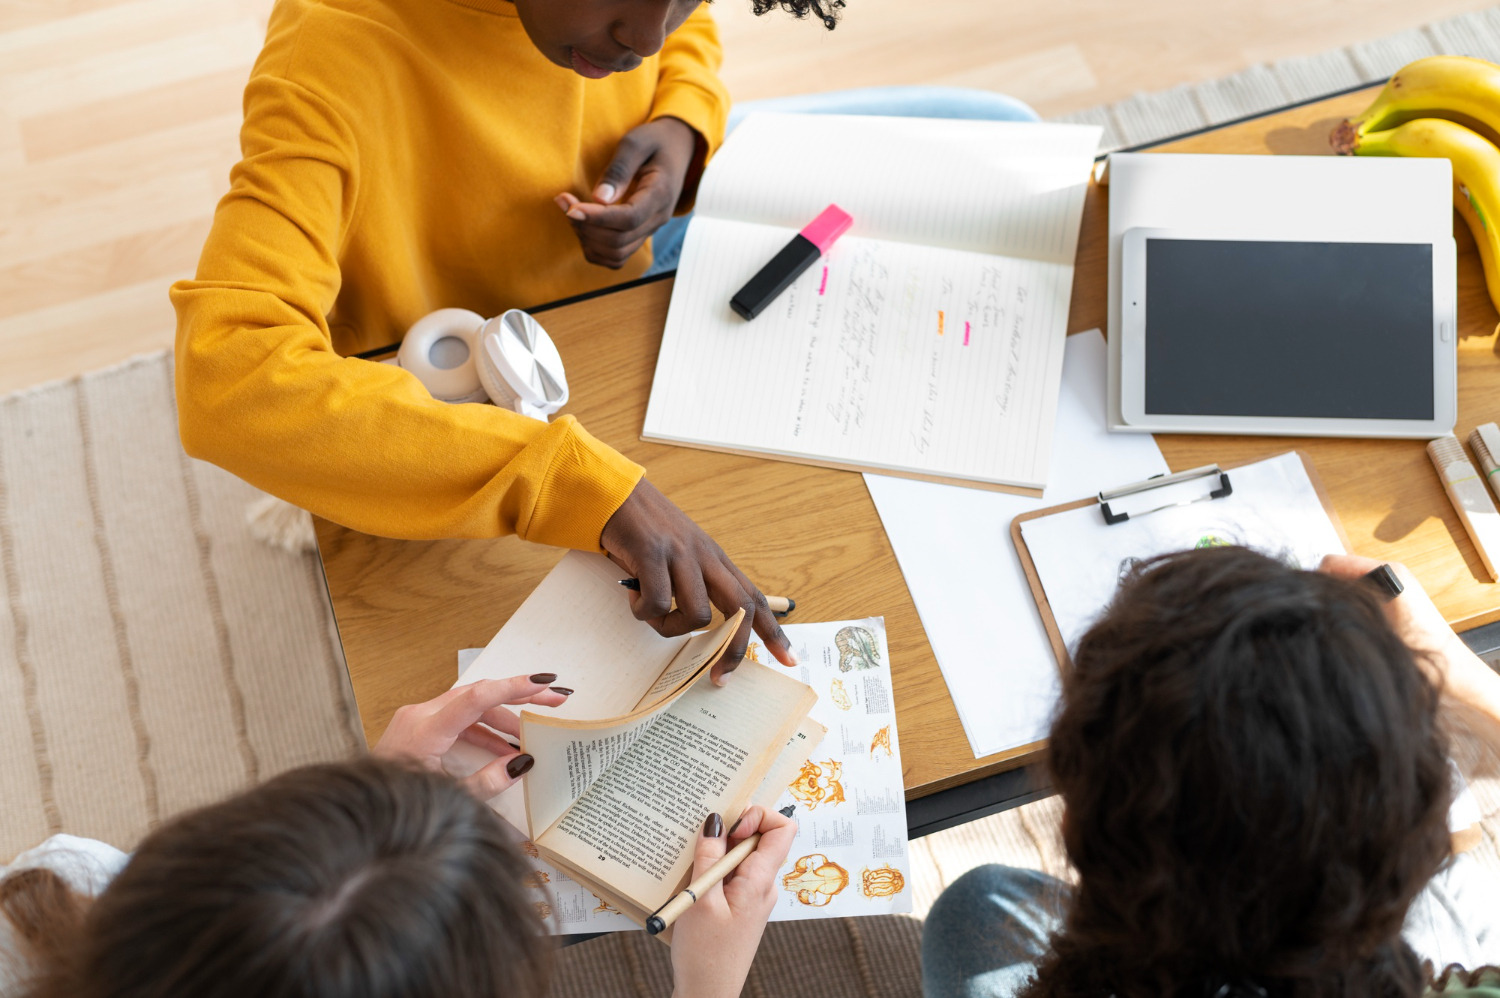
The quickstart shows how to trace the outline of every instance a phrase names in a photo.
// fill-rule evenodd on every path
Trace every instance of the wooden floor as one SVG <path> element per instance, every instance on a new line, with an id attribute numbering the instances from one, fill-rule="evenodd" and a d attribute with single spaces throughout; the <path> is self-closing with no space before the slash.
<path id="1" fill-rule="evenodd" d="M 63 377 L 170 344 L 174 328 L 165 287 L 192 271 L 212 210 L 236 156 L 240 90 L 260 43 L 270 3 L 261 0 L 0 0 L 0 392 Z M 1044 114 L 1059 114 L 1147 91 L 1224 76 L 1261 61 L 1319 52 L 1392 33 L 1487 5 L 1485 0 L 1141 0 L 1133 5 L 1110 0 L 962 0 L 917 4 L 907 0 L 852 0 L 840 27 L 832 33 L 777 13 L 755 19 L 746 0 L 717 0 L 713 9 L 723 27 L 727 52 L 724 75 L 736 99 L 880 84 L 943 83 L 1007 91 L 1028 100 Z"/>

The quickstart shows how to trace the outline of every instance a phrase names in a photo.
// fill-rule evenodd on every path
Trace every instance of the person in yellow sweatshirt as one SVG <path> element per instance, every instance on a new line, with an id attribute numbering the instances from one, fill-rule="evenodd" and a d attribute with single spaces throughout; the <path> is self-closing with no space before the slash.
<path id="1" fill-rule="evenodd" d="M 729 96 L 716 75 L 721 53 L 712 18 L 692 0 L 278 0 L 244 97 L 243 156 L 220 203 L 194 279 L 176 284 L 176 383 L 181 439 L 187 451 L 303 508 L 363 532 L 402 538 L 487 537 L 515 533 L 530 541 L 606 553 L 642 583 L 634 612 L 668 635 L 707 624 L 713 605 L 729 613 L 744 606 L 771 652 L 789 665 L 795 657 L 759 591 L 705 533 L 643 477 L 645 470 L 592 436 L 569 415 L 545 424 L 493 406 L 436 402 L 413 374 L 351 355 L 398 341 L 415 320 L 440 307 L 463 307 L 487 316 L 637 278 L 650 265 L 650 233 L 691 202 L 701 168 L 723 138 Z M 832 23 L 830 0 L 751 0 L 759 13 L 779 6 Z M 726 657 L 723 672 L 738 664 L 750 636 L 745 628 Z"/>

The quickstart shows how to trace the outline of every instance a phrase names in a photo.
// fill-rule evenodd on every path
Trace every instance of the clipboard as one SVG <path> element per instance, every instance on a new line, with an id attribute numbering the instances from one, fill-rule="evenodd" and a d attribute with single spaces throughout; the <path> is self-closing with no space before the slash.
<path id="1" fill-rule="evenodd" d="M 1210 465 L 1170 475 L 1160 475 L 1138 482 L 1103 491 L 1095 496 L 1019 515 L 1011 523 L 1012 539 L 1061 672 L 1071 669 L 1071 659 L 1040 579 L 1034 561 L 1023 537 L 1021 525 L 1025 522 L 1089 506 L 1102 506 L 1101 514 L 1110 526 L 1124 524 L 1133 516 L 1138 518 L 1188 503 L 1180 500 L 1122 516 L 1108 504 L 1128 496 L 1139 496 L 1156 490 L 1196 479 L 1204 479 L 1208 492 L 1188 502 L 1211 502 L 1233 494 L 1233 470 L 1282 455 L 1270 455 L 1224 468 Z M 1318 498 L 1345 550 L 1353 550 L 1347 534 L 1311 461 L 1303 451 L 1291 451 L 1297 455 Z"/>

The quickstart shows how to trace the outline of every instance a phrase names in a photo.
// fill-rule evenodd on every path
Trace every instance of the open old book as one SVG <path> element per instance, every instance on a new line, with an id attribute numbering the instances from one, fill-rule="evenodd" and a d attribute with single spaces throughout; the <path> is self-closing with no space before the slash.
<path id="1" fill-rule="evenodd" d="M 676 278 L 642 436 L 648 440 L 958 483 L 1036 491 L 1046 483 L 1080 221 L 1099 128 L 1081 125 L 759 113 L 747 117 L 704 173 Z M 851 231 L 752 322 L 730 310 L 730 297 L 830 202 L 854 216 Z"/>
<path id="2" fill-rule="evenodd" d="M 770 806 L 794 778 L 825 730 L 807 717 L 818 696 L 809 686 L 757 662 L 745 660 L 725 687 L 714 686 L 708 673 L 727 647 L 743 617 L 742 611 L 708 632 L 666 639 L 632 616 L 618 569 L 603 556 L 570 552 L 527 599 L 461 678 L 463 683 L 512 675 L 545 665 L 576 692 L 561 709 L 529 708 L 520 712 L 520 746 L 537 760 L 529 776 L 491 803 L 530 838 L 545 860 L 640 924 L 688 880 L 695 838 L 709 812 L 719 812 L 729 824 L 752 802 Z M 460 745 L 449 766 L 459 772 L 477 768 L 474 746 Z"/>

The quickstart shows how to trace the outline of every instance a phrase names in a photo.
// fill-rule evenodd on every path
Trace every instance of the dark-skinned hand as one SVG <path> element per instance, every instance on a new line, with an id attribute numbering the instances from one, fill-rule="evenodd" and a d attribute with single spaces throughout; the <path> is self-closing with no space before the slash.
<path id="1" fill-rule="evenodd" d="M 723 685 L 726 676 L 740 665 L 746 651 L 752 627 L 779 662 L 792 667 L 797 661 L 788 640 L 759 589 L 733 563 L 716 542 L 644 477 L 606 524 L 600 538 L 602 548 L 622 570 L 640 581 L 640 592 L 629 594 L 635 618 L 645 621 L 664 636 L 677 636 L 708 626 L 715 606 L 727 617 L 744 608 L 747 617 L 712 672 L 714 682 Z"/>
<path id="2" fill-rule="evenodd" d="M 559 194 L 556 201 L 571 222 L 587 261 L 614 269 L 621 268 L 657 229 L 670 220 L 680 199 L 688 170 L 694 161 L 698 139 L 694 130 L 677 118 L 664 117 L 634 128 L 621 139 L 613 158 L 592 193 L 595 203 L 584 201 L 570 193 Z"/>

